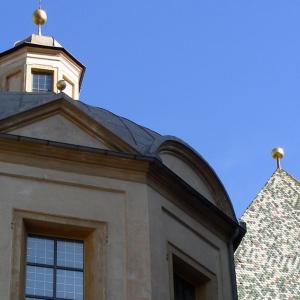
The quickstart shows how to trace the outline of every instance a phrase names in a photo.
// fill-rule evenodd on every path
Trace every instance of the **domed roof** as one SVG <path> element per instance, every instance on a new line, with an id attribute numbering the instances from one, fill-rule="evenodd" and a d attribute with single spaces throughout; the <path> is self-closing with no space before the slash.
<path id="1" fill-rule="evenodd" d="M 157 150 L 162 143 L 167 140 L 174 140 L 184 144 L 184 142 L 179 139 L 171 136 L 163 136 L 156 132 L 133 122 L 123 117 L 117 115 L 105 109 L 92 106 L 80 101 L 75 101 L 62 92 L 62 94 L 48 93 L 43 94 L 33 93 L 3 92 L 0 92 L 0 121 L 14 115 L 62 98 L 78 108 L 96 121 L 100 123 L 109 130 L 128 144 L 139 153 L 143 155 L 149 155 L 156 156 Z"/>
<path id="2" fill-rule="evenodd" d="M 192 163 L 197 164 L 200 168 L 208 177 L 210 181 L 216 188 L 220 200 L 217 205 L 220 209 L 233 219 L 236 219 L 232 204 L 228 195 L 222 183 L 214 171 L 201 155 L 190 146 L 180 139 L 176 137 L 167 135 L 162 135 L 152 130 L 137 124 L 123 117 L 117 115 L 105 109 L 92 106 L 80 101 L 75 101 L 62 92 L 61 94 L 49 93 L 40 94 L 34 93 L 4 92 L 0 92 L 0 124 L 5 122 L 9 118 L 38 107 L 58 101 L 65 101 L 72 106 L 75 107 L 96 122 L 105 128 L 126 144 L 138 155 L 146 156 L 155 158 L 161 161 L 160 152 L 166 147 L 169 149 L 174 149 L 174 147 L 182 150 L 179 151 L 185 158 L 192 157 Z"/>

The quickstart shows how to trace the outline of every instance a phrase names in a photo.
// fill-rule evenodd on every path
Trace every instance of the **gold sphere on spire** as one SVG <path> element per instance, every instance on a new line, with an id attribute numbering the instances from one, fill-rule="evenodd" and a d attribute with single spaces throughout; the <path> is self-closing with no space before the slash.
<path id="1" fill-rule="evenodd" d="M 47 21 L 47 15 L 46 11 L 40 8 L 36 10 L 35 10 L 33 14 L 33 21 L 36 25 L 41 26 L 39 25 L 44 25 Z"/>
<path id="2" fill-rule="evenodd" d="M 272 158 L 275 159 L 282 159 L 284 156 L 284 149 L 279 147 L 275 148 L 272 151 Z"/>

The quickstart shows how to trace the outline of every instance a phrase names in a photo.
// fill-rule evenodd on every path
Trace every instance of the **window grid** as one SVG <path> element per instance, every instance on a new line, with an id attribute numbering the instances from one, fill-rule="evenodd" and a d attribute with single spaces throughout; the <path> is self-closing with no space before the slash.
<path id="1" fill-rule="evenodd" d="M 83 280 L 82 283 L 84 288 L 84 275 L 83 277 L 84 269 L 84 259 L 82 264 L 82 268 L 71 267 L 65 266 L 61 266 L 57 264 L 58 260 L 57 257 L 58 249 L 57 245 L 59 242 L 63 242 L 76 243 L 82 245 L 82 259 L 84 256 L 84 251 L 83 242 L 78 240 L 63 239 L 59 238 L 51 237 L 36 235 L 28 235 L 28 238 L 34 238 L 44 240 L 49 240 L 54 242 L 54 264 L 35 263 L 29 262 L 26 257 L 26 266 L 29 267 L 45 268 L 53 270 L 53 297 L 48 296 L 32 295 L 26 293 L 25 300 L 37 300 L 35 299 L 44 300 L 76 300 L 72 298 L 63 298 L 57 297 L 57 275 L 58 271 L 63 271 L 78 272 L 82 273 Z M 82 300 L 85 298 L 82 294 Z M 28 252 L 28 247 L 27 250 Z"/>
<path id="2" fill-rule="evenodd" d="M 50 73 L 45 73 L 33 72 L 32 75 L 32 91 L 35 92 L 39 93 L 48 92 L 52 92 L 53 90 L 53 75 Z"/>

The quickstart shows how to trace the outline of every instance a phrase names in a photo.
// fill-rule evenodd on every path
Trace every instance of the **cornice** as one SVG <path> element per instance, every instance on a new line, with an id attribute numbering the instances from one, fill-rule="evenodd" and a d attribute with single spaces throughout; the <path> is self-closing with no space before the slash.
<path id="1" fill-rule="evenodd" d="M 227 236 L 233 236 L 237 230 L 242 232 L 242 229 L 236 219 L 232 218 L 227 215 L 186 183 L 155 157 L 151 157 L 129 153 L 123 153 L 119 152 L 61 143 L 18 136 L 0 133 L 0 152 L 7 155 L 5 159 L 3 154 L 2 159 L 7 160 L 13 163 L 32 165 L 48 168 L 62 169 L 60 170 L 96 175 L 97 170 L 103 169 L 101 176 L 140 182 L 146 182 L 193 217 L 198 221 L 203 222 L 210 228 L 214 228 L 214 233 L 222 233 Z"/>

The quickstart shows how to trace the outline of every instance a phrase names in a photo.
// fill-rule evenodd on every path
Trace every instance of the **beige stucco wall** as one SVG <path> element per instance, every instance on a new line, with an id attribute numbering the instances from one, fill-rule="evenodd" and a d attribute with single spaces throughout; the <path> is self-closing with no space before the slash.
<path id="1" fill-rule="evenodd" d="M 21 84 L 21 90 L 25 91 L 25 81 L 26 59 L 26 52 L 24 51 L 18 51 L 18 53 L 13 54 L 8 57 L 2 58 L 0 61 L 0 91 L 6 91 L 7 87 L 7 78 L 12 75 L 18 73 L 16 72 L 21 72 L 22 81 Z"/>
<path id="2" fill-rule="evenodd" d="M 210 187 L 209 188 L 208 182 L 205 182 L 204 178 L 201 178 L 201 175 L 196 172 L 189 164 L 172 154 L 164 152 L 165 153 L 160 153 L 160 156 L 164 164 L 167 166 L 175 173 L 184 180 L 191 186 L 200 193 L 207 199 L 213 203 L 215 203 L 214 197 Z"/>
<path id="3" fill-rule="evenodd" d="M 230 263 L 228 253 L 229 249 L 226 242 L 214 234 L 199 222 L 189 216 L 176 206 L 150 187 L 148 189 L 150 225 L 151 258 L 152 274 L 152 283 L 153 299 L 160 299 L 158 300 L 170 299 L 169 278 L 168 261 L 166 260 L 168 243 L 174 246 L 201 265 L 206 269 L 216 275 L 218 288 L 218 299 L 233 299 L 231 278 L 230 277 Z"/>
<path id="4" fill-rule="evenodd" d="M 41 139 L 59 142 L 72 144 L 103 149 L 108 149 L 108 147 L 98 138 L 92 136 L 83 129 L 76 125 L 65 117 L 59 114 L 55 114 L 57 115 L 50 116 L 41 120 L 38 120 L 30 124 L 12 130 L 8 130 L 8 133 L 18 135 Z"/>
<path id="5" fill-rule="evenodd" d="M 170 300 L 169 269 L 167 258 L 167 246 L 169 242 L 217 276 L 218 284 L 219 299 L 232 299 L 227 244 L 194 219 L 190 217 L 160 194 L 146 184 L 86 175 L 9 163 L 2 161 L 0 165 L 0 254 L 0 300 L 9 300 L 9 295 L 11 271 L 11 256 L 13 244 L 12 225 L 13 210 L 17 209 L 59 216 L 80 218 L 86 220 L 106 222 L 108 226 L 107 259 L 106 283 L 108 300 L 126 299 L 135 300 Z"/>
<path id="6" fill-rule="evenodd" d="M 18 209 L 66 217 L 73 217 L 90 220 L 106 222 L 108 226 L 107 259 L 107 272 L 106 276 L 107 298 L 111 300 L 121 299 L 142 300 L 151 299 L 150 258 L 147 194 L 147 187 L 143 184 L 124 181 L 44 169 L 9 163 L 0 162 L 0 188 L 1 192 L 0 207 L 0 300 L 9 300 L 11 269 L 11 257 L 13 244 L 12 225 L 13 210 Z"/>

